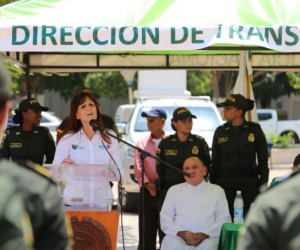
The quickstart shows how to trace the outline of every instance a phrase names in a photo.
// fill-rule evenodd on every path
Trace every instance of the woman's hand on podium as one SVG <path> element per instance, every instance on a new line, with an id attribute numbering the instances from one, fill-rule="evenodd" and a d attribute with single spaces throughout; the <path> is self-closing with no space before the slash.
<path id="1" fill-rule="evenodd" d="M 63 158 L 62 164 L 75 164 L 75 162 L 70 158 L 65 158 L 64 160 Z"/>

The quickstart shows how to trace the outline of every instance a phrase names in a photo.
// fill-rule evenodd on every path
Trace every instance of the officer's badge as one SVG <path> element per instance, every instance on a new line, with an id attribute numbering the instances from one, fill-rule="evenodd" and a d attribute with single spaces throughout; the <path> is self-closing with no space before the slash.
<path id="1" fill-rule="evenodd" d="M 36 130 L 32 132 L 35 134 L 38 134 L 38 131 Z"/>
<path id="2" fill-rule="evenodd" d="M 157 148 L 156 153 L 159 154 L 160 154 L 161 151 L 160 148 Z"/>
<path id="3" fill-rule="evenodd" d="M 250 133 L 248 137 L 248 141 L 252 142 L 256 141 L 255 140 L 254 134 Z"/>
<path id="4" fill-rule="evenodd" d="M 2 137 L 2 140 L 5 140 L 7 136 L 7 134 L 5 132 Z"/>
<path id="5" fill-rule="evenodd" d="M 72 149 L 75 150 L 77 149 L 78 145 L 72 144 Z"/>
<path id="6" fill-rule="evenodd" d="M 192 150 L 192 154 L 196 154 L 197 155 L 199 151 L 198 147 L 197 146 L 193 146 Z"/>
<path id="7" fill-rule="evenodd" d="M 20 135 L 20 134 L 19 130 L 17 133 L 16 131 L 16 135 Z"/>

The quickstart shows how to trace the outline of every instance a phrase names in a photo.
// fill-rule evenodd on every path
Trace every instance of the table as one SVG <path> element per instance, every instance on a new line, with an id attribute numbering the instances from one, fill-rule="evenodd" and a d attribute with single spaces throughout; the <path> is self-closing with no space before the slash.
<path id="1" fill-rule="evenodd" d="M 224 223 L 222 227 L 218 245 L 218 250 L 235 250 L 236 248 L 237 241 L 239 236 L 239 229 L 244 225 L 240 224 L 228 223 Z"/>

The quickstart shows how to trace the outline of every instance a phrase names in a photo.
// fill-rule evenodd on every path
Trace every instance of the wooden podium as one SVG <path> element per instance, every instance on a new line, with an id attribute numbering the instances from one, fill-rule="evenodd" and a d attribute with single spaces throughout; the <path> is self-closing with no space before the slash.
<path id="1" fill-rule="evenodd" d="M 77 207 L 66 207 L 65 211 L 70 218 L 73 231 L 73 237 L 74 243 L 73 250 L 116 250 L 118 232 L 119 214 L 118 210 L 109 211 L 105 211 L 101 208 Z"/>
<path id="2" fill-rule="evenodd" d="M 119 175 L 117 165 L 85 164 L 44 164 L 43 166 L 49 170 L 57 183 L 58 190 L 63 200 L 64 204 L 69 204 L 65 208 L 66 213 L 70 218 L 73 231 L 74 246 L 73 250 L 116 250 L 116 246 L 118 230 L 119 215 L 119 211 L 107 211 L 107 206 L 112 201 L 108 193 L 109 181 L 119 180 Z"/>

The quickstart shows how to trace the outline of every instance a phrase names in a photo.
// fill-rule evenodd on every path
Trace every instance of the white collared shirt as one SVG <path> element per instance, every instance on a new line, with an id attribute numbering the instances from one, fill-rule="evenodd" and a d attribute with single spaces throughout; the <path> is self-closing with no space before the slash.
<path id="1" fill-rule="evenodd" d="M 118 141 L 114 138 L 110 138 L 111 140 L 111 144 L 109 144 L 103 140 L 100 134 L 95 134 L 91 140 L 89 140 L 82 129 L 80 131 L 74 134 L 67 134 L 62 138 L 60 140 L 56 147 L 56 152 L 54 157 L 53 164 L 61 164 L 65 158 L 70 158 L 77 164 L 94 164 L 115 165 L 114 161 L 115 161 L 119 169 L 121 174 L 121 178 L 123 177 L 124 171 L 120 156 Z M 65 189 L 64 196 L 67 191 L 69 196 L 71 192 L 75 192 L 80 183 L 77 181 L 73 181 L 72 183 L 69 182 Z M 112 191 L 107 182 L 108 195 L 108 199 L 112 199 L 113 197 Z M 120 180 L 120 176 L 116 176 L 116 178 L 109 180 Z M 112 131 L 108 131 L 114 135 L 116 134 Z M 98 188 L 95 188 L 101 190 L 100 183 Z M 107 153 L 109 152 L 111 156 Z M 85 183 L 81 183 L 83 185 Z"/>
<path id="2" fill-rule="evenodd" d="M 219 237 L 222 225 L 226 222 L 231 222 L 228 205 L 224 191 L 219 186 L 202 181 L 199 185 L 193 186 L 187 183 L 183 183 L 173 186 L 169 189 L 160 214 L 161 227 L 165 234 L 176 237 L 178 231 L 188 230 L 194 232 L 201 232 L 207 234 L 211 238 L 217 238 Z"/>

